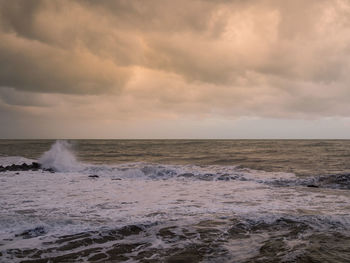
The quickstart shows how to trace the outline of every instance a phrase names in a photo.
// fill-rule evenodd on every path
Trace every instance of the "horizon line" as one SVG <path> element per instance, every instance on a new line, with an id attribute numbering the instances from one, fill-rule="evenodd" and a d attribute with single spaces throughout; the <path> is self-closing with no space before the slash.
<path id="1" fill-rule="evenodd" d="M 0 140 L 350 140 L 350 138 L 0 138 Z"/>

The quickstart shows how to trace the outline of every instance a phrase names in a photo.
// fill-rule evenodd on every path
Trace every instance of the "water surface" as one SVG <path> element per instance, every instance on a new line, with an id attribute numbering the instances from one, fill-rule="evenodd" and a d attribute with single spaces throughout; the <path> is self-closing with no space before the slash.
<path id="1" fill-rule="evenodd" d="M 108 260 L 134 262 L 350 262 L 350 184 L 349 167 L 350 141 L 293 140 L 75 140 L 71 142 L 43 140 L 0 140 L 0 165 L 38 161 L 45 167 L 54 169 L 55 173 L 47 171 L 8 171 L 0 173 L 0 262 L 76 262 L 89 261 L 104 262 Z"/>

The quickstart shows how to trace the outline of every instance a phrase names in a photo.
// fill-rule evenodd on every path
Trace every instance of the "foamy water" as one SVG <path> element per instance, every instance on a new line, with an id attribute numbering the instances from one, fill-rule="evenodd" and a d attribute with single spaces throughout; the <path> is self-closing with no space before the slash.
<path id="1" fill-rule="evenodd" d="M 0 229 L 2 261 L 20 262 L 23 258 L 18 257 L 14 250 L 25 251 L 38 248 L 43 251 L 39 257 L 53 258 L 69 253 L 65 250 L 56 248 L 62 243 L 55 243 L 61 236 L 92 232 L 99 236 L 105 231 L 132 225 L 140 226 L 143 230 L 139 233 L 116 240 L 89 242 L 68 250 L 78 252 L 87 247 L 97 249 L 89 254 L 80 253 L 79 260 L 86 260 L 93 255 L 102 254 L 113 259 L 111 249 L 121 242 L 148 244 L 136 246 L 124 256 L 132 261 L 140 261 L 143 255 L 159 260 L 163 257 L 160 250 L 169 250 L 176 254 L 191 243 L 200 246 L 205 241 L 213 245 L 213 259 L 209 252 L 201 260 L 210 262 L 221 257 L 223 261 L 234 259 L 238 262 L 243 262 L 254 256 L 259 255 L 259 249 L 270 240 L 272 235 L 284 237 L 285 252 L 284 259 L 293 260 L 303 253 L 300 244 L 307 247 L 308 241 L 316 233 L 340 232 L 347 233 L 350 228 L 350 220 L 349 191 L 329 188 L 307 188 L 301 179 L 290 173 L 260 171 L 232 166 L 165 165 L 139 162 L 114 165 L 94 165 L 86 163 L 79 163 L 72 152 L 72 148 L 66 141 L 58 141 L 38 161 L 46 168 L 53 168 L 57 173 L 41 171 L 5 172 L 0 175 Z M 291 236 L 289 227 L 299 230 L 300 225 L 305 226 L 297 236 Z M 24 258 L 35 259 L 34 252 L 28 252 Z M 7 157 L 0 160 L 8 162 Z M 234 227 L 238 229 L 232 234 Z"/>

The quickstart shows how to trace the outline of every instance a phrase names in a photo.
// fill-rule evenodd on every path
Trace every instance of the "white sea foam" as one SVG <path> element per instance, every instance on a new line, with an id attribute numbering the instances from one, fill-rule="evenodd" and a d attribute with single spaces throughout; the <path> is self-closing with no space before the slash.
<path id="1" fill-rule="evenodd" d="M 20 165 L 24 163 L 29 164 L 31 164 L 33 162 L 37 161 L 33 159 L 24 158 L 26 157 L 16 156 L 7 156 L 5 157 L 0 157 L 0 165 L 4 166 L 13 165 L 11 164 Z"/>
<path id="2" fill-rule="evenodd" d="M 277 214 L 297 215 L 301 214 L 314 215 L 348 215 L 348 205 L 349 191 L 335 191 L 331 189 L 312 189 L 304 187 L 275 187 L 252 180 L 212 181 L 178 177 L 167 179 L 161 176 L 151 178 L 139 169 L 128 169 L 123 165 L 116 169 L 112 169 L 107 173 L 97 173 L 101 176 L 96 179 L 88 177 L 88 173 L 82 172 L 67 172 L 58 174 L 44 173 L 40 171 L 29 171 L 24 174 L 15 175 L 13 171 L 2 174 L 0 187 L 1 207 L 1 220 L 0 225 L 4 227 L 1 231 L 22 231 L 25 224 L 30 228 L 41 225 L 63 228 L 66 233 L 79 228 L 88 228 L 85 224 L 89 226 L 122 225 L 126 223 L 138 223 L 151 220 L 179 218 L 199 218 L 218 214 L 239 215 L 264 215 L 268 218 Z M 194 167 L 184 167 L 183 170 L 194 169 Z"/>
<path id="3" fill-rule="evenodd" d="M 350 191 L 316 188 L 312 189 L 295 184 L 288 187 L 276 187 L 270 182 L 281 181 L 297 181 L 295 174 L 258 171 L 249 169 L 242 169 L 236 166 L 220 166 L 172 165 L 141 163 L 131 163 L 116 165 L 96 165 L 79 163 L 74 155 L 71 145 L 66 141 L 58 141 L 38 160 L 44 168 L 51 168 L 60 173 L 53 173 L 38 171 L 25 171 L 18 173 L 7 171 L 3 173 L 0 179 L 0 235 L 3 239 L 3 249 L 41 247 L 41 242 L 54 240 L 57 236 L 106 228 L 113 228 L 131 224 L 152 224 L 156 222 L 169 222 L 174 221 L 178 224 L 194 223 L 204 219 L 237 217 L 256 222 L 262 221 L 272 224 L 281 217 L 297 218 L 298 220 L 308 222 L 312 219 L 312 225 L 319 230 L 340 226 L 350 227 L 350 222 L 348 201 L 350 197 Z M 22 238 L 20 234 L 29 229 L 43 229 L 44 235 L 27 239 Z M 234 248 L 239 246 L 230 242 L 232 254 L 241 253 Z M 291 242 L 287 244 L 292 247 L 296 245 Z M 155 238 L 153 245 L 158 244 Z M 92 179 L 89 175 L 96 175 Z M 250 254 L 252 250 L 246 250 Z M 19 160 L 17 156 L 14 160 Z"/>
<path id="4" fill-rule="evenodd" d="M 260 180 L 276 180 L 293 178 L 293 174 L 259 172 L 230 166 L 213 166 L 203 167 L 187 165 L 166 165 L 138 163 L 109 166 L 89 165 L 76 172 L 71 172 L 81 166 L 69 150 L 70 146 L 65 142 L 57 142 L 42 158 L 42 163 L 61 172 L 57 174 L 39 171 L 28 171 L 17 174 L 13 172 L 4 172 L 0 179 L 0 236 L 13 241 L 4 241 L 3 249 L 39 247 L 41 240 L 49 241 L 57 236 L 104 228 L 114 228 L 129 224 L 147 224 L 176 220 L 177 224 L 184 224 L 188 222 L 194 222 L 213 217 L 239 217 L 257 221 L 261 220 L 271 223 L 281 216 L 297 217 L 304 221 L 303 216 L 321 218 L 321 220 L 314 222 L 314 226 L 320 228 L 336 224 L 350 226 L 348 201 L 350 197 L 350 191 L 327 189 L 312 189 L 298 186 L 288 187 L 276 187 L 260 182 Z M 24 231 L 41 227 L 47 232 L 43 236 L 26 239 L 16 236 Z M 237 176 L 238 180 L 206 180 L 206 177 L 212 178 L 211 173 L 217 178 L 223 175 Z M 88 178 L 92 174 L 100 175 L 98 178 Z M 178 176 L 187 172 L 189 176 Z"/>
<path id="5" fill-rule="evenodd" d="M 49 151 L 46 152 L 40 157 L 39 162 L 42 166 L 44 168 L 48 169 L 52 169 L 58 172 L 69 172 L 81 170 L 82 166 L 77 160 L 75 156 L 72 152 L 72 147 L 70 143 L 64 140 L 57 140 L 51 147 Z"/>
<path id="6" fill-rule="evenodd" d="M 272 183 L 277 181 L 282 182 L 297 182 L 298 178 L 293 173 L 275 172 L 269 172 L 253 170 L 245 168 L 243 169 L 236 166 L 228 166 L 210 165 L 206 166 L 190 165 L 171 165 L 144 163 L 141 162 L 137 163 L 131 163 L 116 165 L 85 165 L 83 170 L 79 171 L 86 174 L 92 174 L 102 176 L 106 176 L 110 175 L 115 177 L 126 178 L 141 178 L 153 180 L 168 180 L 173 179 L 191 181 L 230 181 L 234 180 L 239 181 L 254 181 L 260 183 Z"/>

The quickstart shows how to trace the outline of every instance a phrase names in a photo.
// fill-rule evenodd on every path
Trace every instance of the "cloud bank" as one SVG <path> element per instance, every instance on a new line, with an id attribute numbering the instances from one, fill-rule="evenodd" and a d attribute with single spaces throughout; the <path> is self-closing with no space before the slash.
<path id="1" fill-rule="evenodd" d="M 195 0 L 191 1 L 137 0 L 72 1 L 64 0 L 24 0 L 14 1 L 0 0 L 0 119 L 5 120 L 15 119 L 14 127 L 18 126 L 21 119 L 33 118 L 39 121 L 62 120 L 62 124 L 68 121 L 85 120 L 100 122 L 147 121 L 190 119 L 194 120 L 252 118 L 307 119 L 348 117 L 350 113 L 348 102 L 350 98 L 350 2 L 346 0 L 281 1 L 277 0 Z"/>

